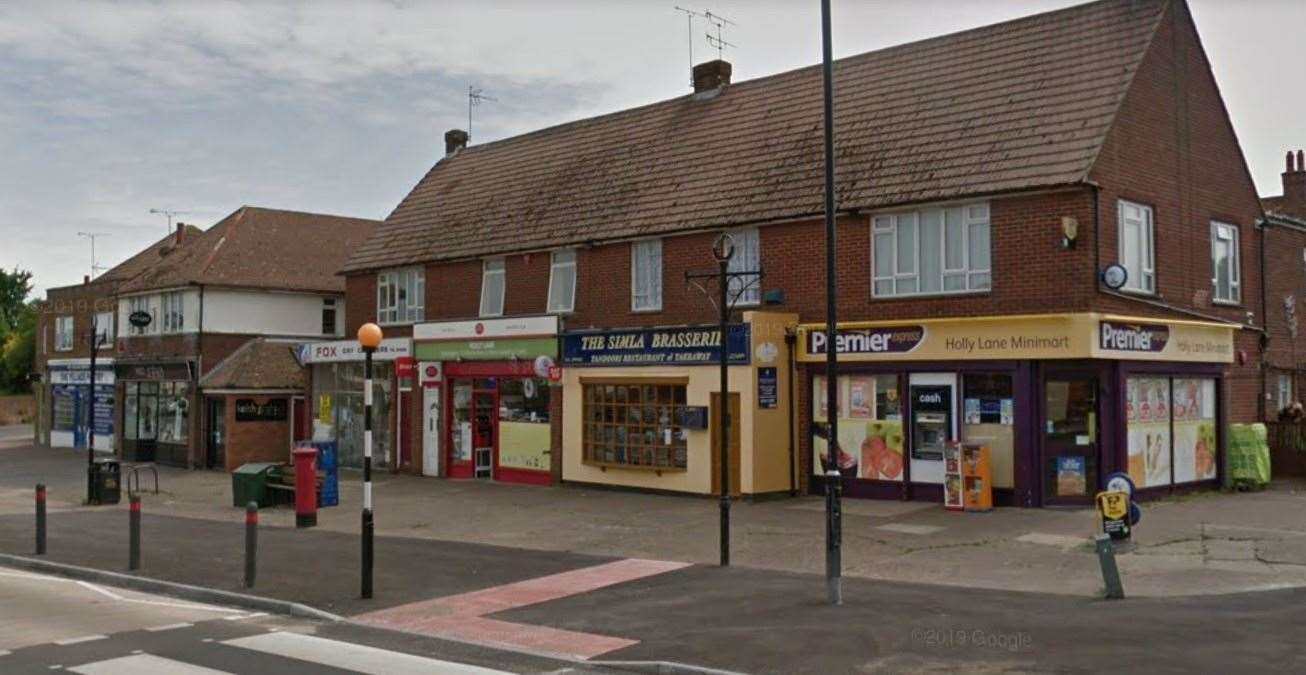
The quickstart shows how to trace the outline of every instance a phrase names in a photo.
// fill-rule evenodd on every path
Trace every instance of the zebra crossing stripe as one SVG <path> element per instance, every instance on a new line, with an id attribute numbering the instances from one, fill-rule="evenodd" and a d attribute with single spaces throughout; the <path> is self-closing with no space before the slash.
<path id="1" fill-rule="evenodd" d="M 67 669 L 68 671 L 82 675 L 233 675 L 228 672 L 203 667 L 149 654 L 143 653 L 85 664 Z"/>
<path id="2" fill-rule="evenodd" d="M 227 640 L 220 644 L 371 675 L 428 675 L 435 672 L 444 675 L 510 675 L 505 672 L 413 655 L 307 635 L 285 632 L 274 632 L 247 637 Z"/>

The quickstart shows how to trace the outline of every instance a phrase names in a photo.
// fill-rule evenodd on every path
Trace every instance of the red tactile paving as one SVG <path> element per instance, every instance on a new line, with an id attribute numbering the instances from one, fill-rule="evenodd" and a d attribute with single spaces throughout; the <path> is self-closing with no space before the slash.
<path id="1" fill-rule="evenodd" d="M 635 559 L 626 559 L 613 562 L 476 591 L 398 606 L 357 616 L 359 621 L 420 634 L 565 658 L 588 659 L 618 649 L 637 644 L 635 640 L 487 619 L 485 615 L 557 599 L 688 567 L 688 563 Z"/>

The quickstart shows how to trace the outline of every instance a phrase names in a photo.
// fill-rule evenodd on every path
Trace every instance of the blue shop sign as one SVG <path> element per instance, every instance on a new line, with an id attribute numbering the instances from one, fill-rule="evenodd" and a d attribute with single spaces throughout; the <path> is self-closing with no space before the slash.
<path id="1" fill-rule="evenodd" d="M 665 365 L 711 365 L 719 363 L 721 351 L 720 328 L 715 326 L 697 326 L 566 333 L 562 335 L 561 362 L 563 366 L 578 367 L 660 366 Z M 747 365 L 750 361 L 751 330 L 749 324 L 730 324 L 725 344 L 729 365 Z"/>

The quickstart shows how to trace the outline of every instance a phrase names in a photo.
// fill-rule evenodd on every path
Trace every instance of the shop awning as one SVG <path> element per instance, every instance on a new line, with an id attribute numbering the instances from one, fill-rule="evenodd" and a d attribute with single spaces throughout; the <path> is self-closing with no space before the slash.
<path id="1" fill-rule="evenodd" d="M 1230 363 L 1233 359 L 1234 331 L 1242 327 L 1238 324 L 1212 321 L 1184 320 L 1096 313 L 1049 314 L 943 318 L 839 323 L 835 343 L 841 362 L 907 361 L 1069 359 L 1115 359 L 1209 363 Z M 827 339 L 824 324 L 803 324 L 799 326 L 798 361 L 817 362 L 826 359 Z"/>

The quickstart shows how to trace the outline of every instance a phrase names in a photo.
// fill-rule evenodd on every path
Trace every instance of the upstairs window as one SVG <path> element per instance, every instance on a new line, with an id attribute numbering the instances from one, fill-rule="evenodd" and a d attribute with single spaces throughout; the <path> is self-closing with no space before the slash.
<path id="1" fill-rule="evenodd" d="M 379 272 L 377 279 L 377 315 L 379 323 L 387 325 L 413 323 L 424 320 L 424 270 L 420 266 Z"/>
<path id="2" fill-rule="evenodd" d="M 323 335 L 335 335 L 337 332 L 337 303 L 335 298 L 324 298 L 322 310 L 322 323 L 321 327 Z"/>
<path id="3" fill-rule="evenodd" d="M 74 316 L 61 316 L 55 318 L 55 342 L 54 347 L 55 351 L 72 351 L 74 343 Z"/>
<path id="4" fill-rule="evenodd" d="M 1144 294 L 1155 294 L 1155 269 L 1153 212 L 1151 207 L 1120 200 L 1118 212 L 1119 246 L 1119 263 L 1127 270 L 1127 278 L 1123 290 Z"/>
<path id="5" fill-rule="evenodd" d="M 1237 304 L 1241 302 L 1241 285 L 1238 228 L 1232 225 L 1216 222 L 1211 222 L 1211 244 L 1213 271 L 1213 301 L 1224 303 Z"/>
<path id="6" fill-rule="evenodd" d="M 484 260 L 483 267 L 483 276 L 480 306 L 480 316 L 485 317 L 502 316 L 504 309 L 504 302 L 506 287 L 506 273 L 505 262 L 503 258 L 493 258 Z"/>
<path id="7" fill-rule="evenodd" d="M 100 345 L 111 344 L 115 336 L 114 327 L 114 317 L 113 312 L 100 312 L 95 315 L 95 323 L 94 330 L 100 337 Z"/>
<path id="8" fill-rule="evenodd" d="M 659 311 L 662 307 L 662 242 L 659 238 L 631 243 L 632 261 L 632 310 L 637 311 Z"/>
<path id="9" fill-rule="evenodd" d="M 983 291 L 991 288 L 990 214 L 987 203 L 939 208 L 875 216 L 872 221 L 873 297 L 891 297 L 953 294 Z"/>
<path id="10" fill-rule="evenodd" d="M 730 232 L 734 245 L 734 252 L 728 263 L 728 271 L 732 273 L 745 273 L 747 276 L 732 276 L 729 280 L 729 297 L 737 306 L 756 305 L 761 302 L 761 278 L 759 274 L 751 274 L 760 270 L 760 240 L 758 228 L 750 228 Z"/>
<path id="11" fill-rule="evenodd" d="M 157 318 L 155 309 L 151 305 L 151 296 L 145 296 L 134 296 L 127 298 L 128 319 L 133 314 L 137 312 L 143 312 L 151 317 L 151 322 L 145 326 L 138 326 L 129 322 L 128 327 L 129 335 L 136 336 L 144 335 L 152 333 L 158 330 Z"/>
<path id="12" fill-rule="evenodd" d="M 170 292 L 162 294 L 161 299 L 162 333 L 181 333 L 184 327 L 183 292 Z"/>
<path id="13" fill-rule="evenodd" d="M 567 249 L 552 252 L 549 291 L 547 302 L 547 311 L 551 313 L 565 313 L 574 311 L 576 276 L 576 254 L 574 250 Z"/>

